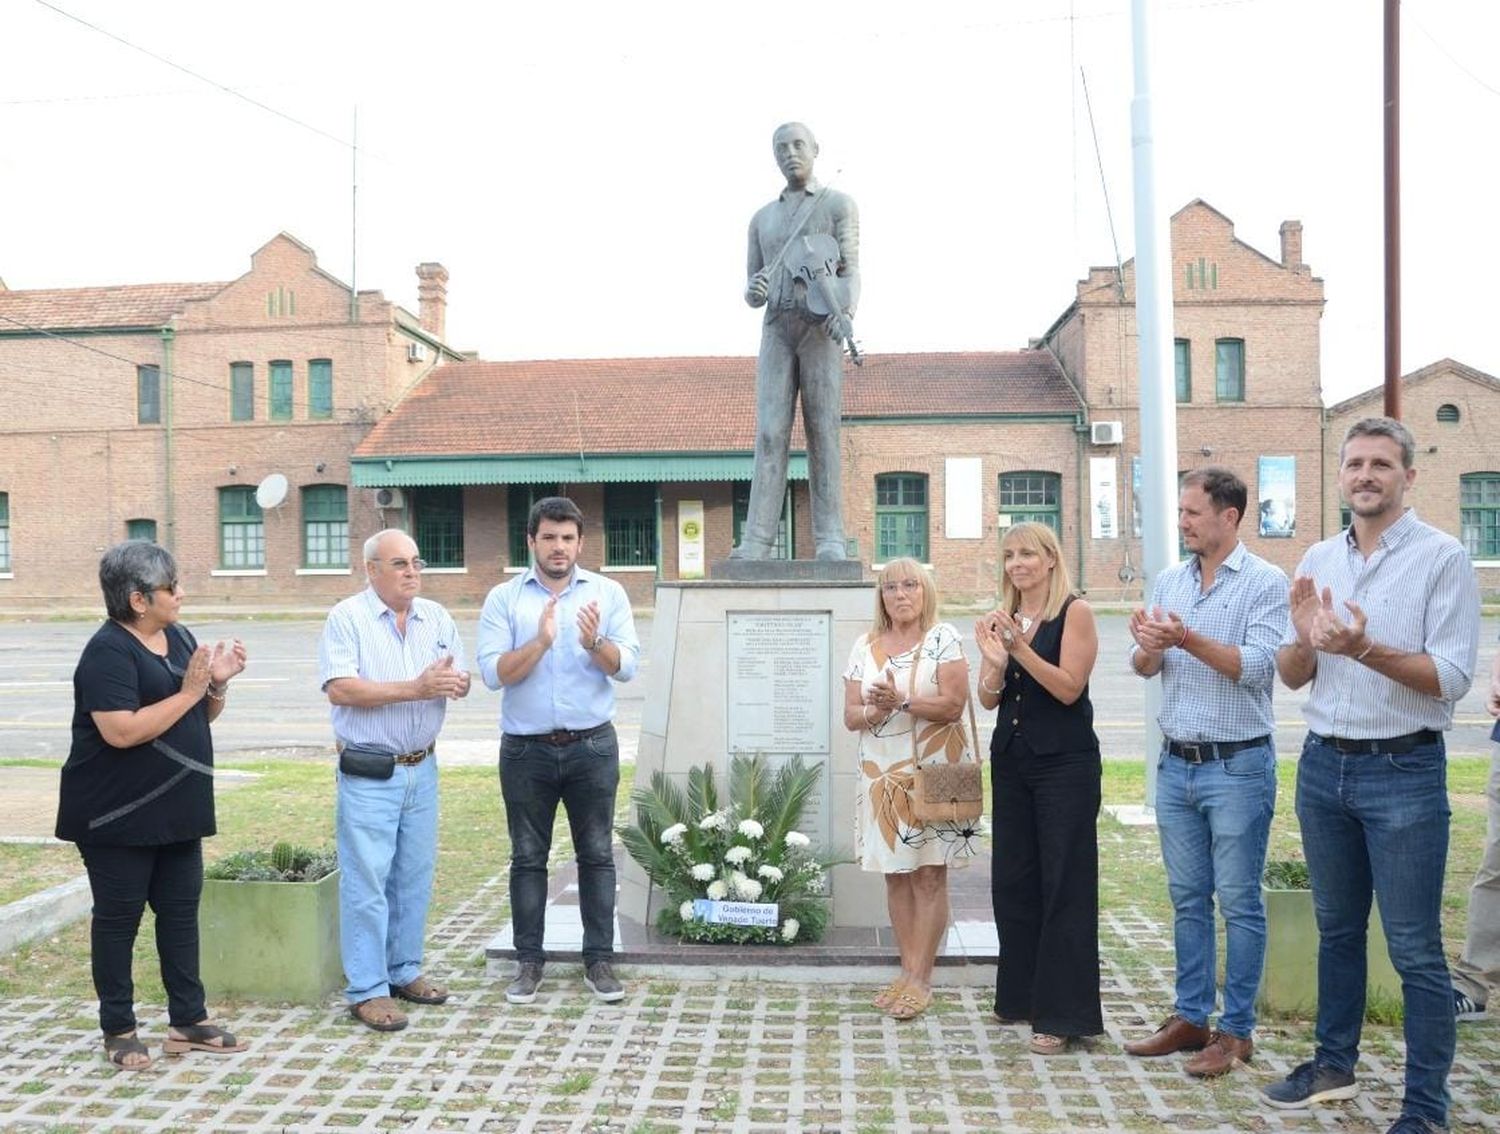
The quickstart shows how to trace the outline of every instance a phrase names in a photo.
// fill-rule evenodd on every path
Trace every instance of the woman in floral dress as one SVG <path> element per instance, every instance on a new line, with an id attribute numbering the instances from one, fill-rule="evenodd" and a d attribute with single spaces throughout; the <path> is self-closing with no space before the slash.
<path id="1" fill-rule="evenodd" d="M 855 848 L 862 869 L 884 873 L 891 922 L 900 955 L 901 973 L 874 1001 L 899 1020 L 917 1016 L 930 1004 L 933 963 L 949 924 L 947 869 L 955 848 L 965 845 L 968 834 L 942 825 L 919 826 L 913 822 L 910 800 L 914 763 L 973 761 L 977 758 L 962 723 L 969 690 L 968 670 L 958 633 L 949 623 L 936 624 L 937 593 L 925 569 L 912 558 L 892 559 L 878 575 L 874 626 L 854 644 L 845 673 L 844 727 L 860 733 Z"/>

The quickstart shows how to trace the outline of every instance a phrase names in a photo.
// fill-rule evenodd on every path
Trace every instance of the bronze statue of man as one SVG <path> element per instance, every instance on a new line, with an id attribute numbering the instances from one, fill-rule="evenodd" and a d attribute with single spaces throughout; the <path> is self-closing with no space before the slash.
<path id="1" fill-rule="evenodd" d="M 773 133 L 773 152 L 787 185 L 778 198 L 757 211 L 750 224 L 745 300 L 751 307 L 766 307 L 757 371 L 757 422 L 754 469 L 746 523 L 732 558 L 766 559 L 775 540 L 786 490 L 789 443 L 795 405 L 800 396 L 807 446 L 813 535 L 817 560 L 845 559 L 839 439 L 844 340 L 849 337 L 859 290 L 857 207 L 851 197 L 816 183 L 812 174 L 818 147 L 810 128 L 795 122 L 782 125 Z"/>

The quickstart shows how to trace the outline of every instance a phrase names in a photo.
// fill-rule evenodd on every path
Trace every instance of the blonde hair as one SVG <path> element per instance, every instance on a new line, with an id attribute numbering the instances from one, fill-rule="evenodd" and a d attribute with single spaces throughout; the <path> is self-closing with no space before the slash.
<path id="1" fill-rule="evenodd" d="M 927 570 L 917 560 L 907 557 L 900 557 L 888 561 L 877 574 L 875 593 L 875 618 L 868 639 L 872 642 L 893 625 L 883 602 L 882 586 L 888 581 L 898 581 L 915 578 L 919 581 L 923 594 L 919 618 L 920 628 L 924 634 L 936 624 L 937 606 L 937 595 L 936 588 Z"/>
<path id="2" fill-rule="evenodd" d="M 1040 616 L 1043 621 L 1056 618 L 1072 591 L 1070 576 L 1056 536 L 1050 526 L 1036 522 L 1023 522 L 1011 526 L 1002 539 L 1001 587 L 1002 605 L 1006 611 L 1013 614 L 1019 609 L 1020 595 L 1004 568 L 1003 555 L 1005 547 L 1020 545 L 1052 558 L 1053 566 L 1047 599 Z"/>

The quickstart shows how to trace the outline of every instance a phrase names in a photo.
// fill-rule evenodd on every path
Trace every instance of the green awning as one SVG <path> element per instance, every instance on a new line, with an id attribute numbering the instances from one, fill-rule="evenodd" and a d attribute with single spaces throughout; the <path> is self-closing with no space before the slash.
<path id="1" fill-rule="evenodd" d="M 686 454 L 653 454 L 584 456 L 543 455 L 359 458 L 351 460 L 353 480 L 355 487 L 406 487 L 523 484 L 572 484 L 618 482 L 683 482 L 751 480 L 755 458 L 749 453 Z M 789 480 L 807 480 L 806 454 L 791 454 L 788 465 Z"/>

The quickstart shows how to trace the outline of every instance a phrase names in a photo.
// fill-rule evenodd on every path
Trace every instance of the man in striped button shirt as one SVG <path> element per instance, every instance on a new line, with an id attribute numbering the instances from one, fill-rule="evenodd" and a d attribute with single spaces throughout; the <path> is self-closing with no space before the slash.
<path id="1" fill-rule="evenodd" d="M 1192 558 L 1161 573 L 1152 589 L 1152 609 L 1133 612 L 1131 666 L 1142 677 L 1162 676 L 1163 702 L 1159 721 L 1165 738 L 1156 781 L 1157 822 L 1174 912 L 1176 991 L 1174 1010 L 1153 1035 L 1125 1045 L 1126 1053 L 1149 1057 L 1196 1050 L 1184 1069 L 1198 1077 L 1220 1076 L 1252 1058 L 1255 1003 L 1265 954 L 1266 922 L 1260 883 L 1276 796 L 1272 691 L 1275 655 L 1287 618 L 1286 574 L 1245 547 L 1236 534 L 1249 499 L 1245 482 L 1227 468 L 1211 466 L 1190 472 L 1180 483 L 1179 530 Z M 1216 1002 L 1214 897 L 1227 927 L 1223 1009 L 1216 1030 L 1207 1026 Z"/>
<path id="2" fill-rule="evenodd" d="M 1413 436 L 1402 423 L 1388 418 L 1365 418 L 1349 427 L 1340 450 L 1339 487 L 1354 517 L 1350 529 L 1313 546 L 1304 557 L 1290 591 L 1290 625 L 1276 660 L 1282 679 L 1293 689 L 1313 683 L 1304 713 L 1309 727 L 1298 768 L 1296 809 L 1310 873 L 1320 936 L 1315 1057 L 1262 1091 L 1270 1105 L 1289 1108 L 1353 1097 L 1366 991 L 1366 928 L 1372 896 L 1377 900 L 1392 962 L 1402 979 L 1406 1057 L 1403 1109 L 1389 1134 L 1415 1134 L 1447 1127 L 1447 1079 L 1455 1049 L 1454 1001 L 1442 945 L 1440 917 L 1450 818 L 1443 733 L 1452 723 L 1453 704 L 1469 690 L 1476 663 L 1480 614 L 1475 573 L 1460 542 L 1421 521 L 1403 502 L 1415 477 Z"/>

